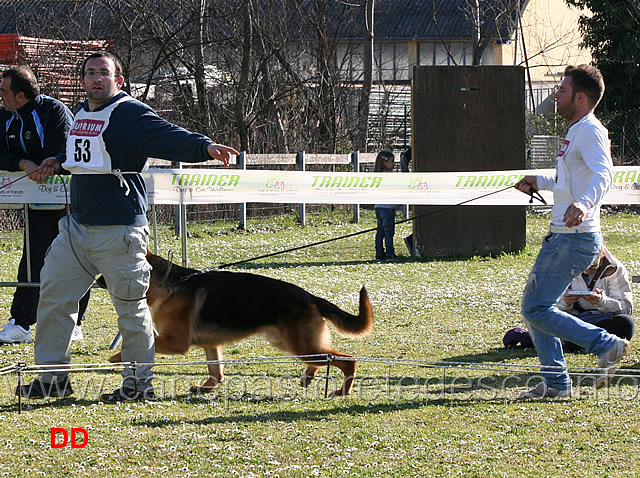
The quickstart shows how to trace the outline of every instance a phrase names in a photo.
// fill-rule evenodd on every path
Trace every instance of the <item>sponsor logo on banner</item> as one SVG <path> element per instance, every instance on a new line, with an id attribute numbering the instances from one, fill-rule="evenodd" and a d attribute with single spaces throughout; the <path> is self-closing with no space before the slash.
<path id="1" fill-rule="evenodd" d="M 267 178 L 265 186 L 265 188 L 270 189 L 281 190 L 285 190 L 285 184 L 284 180 L 280 180 L 280 178 L 276 176 L 276 177 Z"/>
<path id="2" fill-rule="evenodd" d="M 353 175 L 349 176 L 333 175 L 326 174 L 328 175 L 317 176 L 313 176 L 313 181 L 310 187 L 326 189 L 339 188 L 350 188 L 365 189 L 378 188 L 382 185 L 383 179 L 381 176 L 367 176 Z"/>
<path id="3" fill-rule="evenodd" d="M 506 175 L 502 174 L 480 175 L 475 174 L 469 175 L 457 175 L 457 181 L 455 185 L 456 188 L 462 187 L 469 188 L 492 187 L 507 187 L 515 185 L 525 174 L 518 174 Z"/>
<path id="4" fill-rule="evenodd" d="M 237 187 L 241 176 L 237 174 L 200 174 L 178 173 L 172 173 L 172 186 L 191 187 L 195 186 L 197 187 L 214 186 Z"/>
<path id="5" fill-rule="evenodd" d="M 408 186 L 409 189 L 424 190 L 428 190 L 429 188 L 428 184 L 425 178 L 419 177 L 420 178 L 415 178 L 410 180 Z"/>
<path id="6" fill-rule="evenodd" d="M 3 174 L 0 175 L 1 181 L 1 188 L 4 189 L 10 189 L 12 185 L 12 182 L 11 178 L 7 177 Z"/>

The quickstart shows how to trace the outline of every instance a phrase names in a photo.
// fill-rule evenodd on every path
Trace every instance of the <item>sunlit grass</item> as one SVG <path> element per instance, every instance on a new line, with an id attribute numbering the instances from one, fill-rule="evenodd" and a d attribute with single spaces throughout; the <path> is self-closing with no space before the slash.
<path id="1" fill-rule="evenodd" d="M 333 477 L 337 476 L 390 477 L 425 476 L 635 476 L 640 474 L 637 384 L 632 380 L 597 395 L 587 386 L 576 398 L 537 402 L 512 401 L 531 378 L 535 384 L 536 356 L 532 351 L 505 350 L 501 339 L 508 329 L 521 325 L 519 298 L 549 221 L 547 214 L 528 215 L 526 250 L 493 258 L 421 259 L 407 257 L 402 238 L 411 232 L 408 223 L 397 227 L 396 248 L 403 256 L 394 262 L 374 261 L 373 232 L 236 266 L 229 270 L 252 272 L 292 282 L 353 312 L 357 310 L 358 291 L 364 284 L 369 292 L 377 320 L 372 336 L 357 341 L 332 332 L 334 345 L 339 350 L 374 361 L 362 361 L 352 397 L 324 399 L 325 382 L 319 378 L 305 393 L 298 384 L 303 364 L 267 359 L 249 365 L 241 359 L 283 357 L 259 335 L 226 347 L 225 358 L 240 361 L 226 366 L 227 380 L 210 396 L 190 397 L 188 386 L 205 380 L 205 365 L 158 366 L 155 371 L 159 402 L 103 406 L 95 401 L 99 391 L 119 387 L 118 371 L 73 373 L 76 394 L 63 400 L 25 401 L 23 413 L 17 414 L 16 374 L 0 375 L 0 476 L 116 476 L 131 473 L 141 476 Z M 310 216 L 306 226 L 297 225 L 293 216 L 251 221 L 246 231 L 238 230 L 236 223 L 189 224 L 188 265 L 205 269 L 371 228 L 376 224 L 372 211 L 364 211 L 360 224 L 350 224 L 348 216 Z M 74 363 L 106 363 L 112 352 L 107 349 L 117 332 L 115 312 L 105 291 L 95 290 L 84 327 L 85 341 L 71 344 Z M 640 222 L 636 216 L 621 213 L 602 218 L 607 244 L 635 276 L 640 274 Z M 14 280 L 22 241 L 19 231 L 1 231 L 0 250 L 3 281 Z M 50 449 L 50 427 L 82 427 L 88 430 L 90 443 L 83 449 Z M 33 345 L 0 346 L 0 367 L 33 362 Z M 158 250 L 164 257 L 172 250 L 175 262 L 182 262 L 181 244 L 167 225 L 159 228 Z M 157 357 L 160 364 L 205 360 L 202 351 L 194 347 L 185 357 Z M 596 367 L 593 356 L 568 355 L 571 367 Z M 622 363 L 624 368 L 636 368 L 639 358 L 635 347 Z M 1 289 L 4 316 L 8 318 L 12 289 Z M 468 366 L 444 369 L 428 365 L 439 361 L 462 362 Z M 332 382 L 342 380 L 338 371 L 331 369 Z M 485 364 L 498 364 L 495 370 L 480 369 Z M 252 291 L 237 291 L 249 301 Z"/>

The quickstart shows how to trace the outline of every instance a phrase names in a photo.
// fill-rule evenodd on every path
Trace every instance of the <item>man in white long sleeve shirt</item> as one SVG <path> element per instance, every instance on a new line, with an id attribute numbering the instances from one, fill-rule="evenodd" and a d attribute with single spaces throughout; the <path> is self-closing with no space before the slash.
<path id="1" fill-rule="evenodd" d="M 527 194 L 533 189 L 553 190 L 554 203 L 550 228 L 526 284 L 522 301 L 522 314 L 533 339 L 542 367 L 544 380 L 531 390 L 522 393 L 524 398 L 542 398 L 569 397 L 572 393 L 572 383 L 567 371 L 561 340 L 572 342 L 599 357 L 600 375 L 596 383 L 597 389 L 606 386 L 630 343 L 559 309 L 557 304 L 573 280 L 594 263 L 601 249 L 602 237 L 600 226 L 600 205 L 611 184 L 612 178 L 612 165 L 608 132 L 593 113 L 604 92 L 604 81 L 599 69 L 586 65 L 566 67 L 564 80 L 555 96 L 558 113 L 568 122 L 570 127 L 557 158 L 556 176 L 526 176 L 514 186 Z"/>

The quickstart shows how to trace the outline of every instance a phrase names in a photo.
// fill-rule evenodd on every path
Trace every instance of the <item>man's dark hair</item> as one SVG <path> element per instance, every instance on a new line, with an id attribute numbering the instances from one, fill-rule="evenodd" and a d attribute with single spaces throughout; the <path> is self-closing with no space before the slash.
<path id="1" fill-rule="evenodd" d="M 599 69 L 590 65 L 583 64 L 578 66 L 567 66 L 564 73 L 566 77 L 572 77 L 572 99 L 575 98 L 576 93 L 580 92 L 585 94 L 591 101 L 594 107 L 600 102 L 605 90 L 605 86 L 603 77 Z"/>
<path id="2" fill-rule="evenodd" d="M 97 52 L 92 54 L 87 57 L 83 63 L 81 71 L 81 77 L 84 76 L 85 72 L 86 65 L 89 60 L 99 58 L 107 58 L 112 60 L 115 66 L 115 72 L 116 76 L 123 76 L 123 67 L 121 62 L 119 58 L 114 54 L 106 51 L 104 52 Z"/>
<path id="3" fill-rule="evenodd" d="M 4 71 L 2 75 L 3 78 L 11 78 L 11 83 L 10 88 L 14 95 L 23 92 L 26 98 L 30 100 L 37 96 L 40 92 L 36 77 L 31 68 L 26 65 L 20 65 Z"/>

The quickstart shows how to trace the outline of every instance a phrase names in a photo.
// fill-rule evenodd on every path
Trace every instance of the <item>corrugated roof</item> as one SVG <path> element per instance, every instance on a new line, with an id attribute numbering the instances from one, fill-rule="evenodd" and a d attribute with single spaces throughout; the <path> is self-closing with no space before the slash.
<path id="1" fill-rule="evenodd" d="M 469 0 L 376 0 L 375 6 L 374 31 L 376 40 L 393 41 L 409 41 L 413 40 L 430 41 L 464 39 L 472 39 Z M 357 40 L 363 38 L 364 26 L 364 0 L 333 0 L 320 5 L 325 8 L 326 29 L 330 36 L 334 34 L 343 41 Z M 502 23 L 498 37 L 509 36 L 515 27 L 518 5 L 522 12 L 530 0 L 479 0 L 481 12 L 481 32 L 483 36 L 495 37 L 496 21 L 504 11 L 510 12 L 506 22 Z M 316 0 L 304 0 L 301 10 L 291 15 L 289 34 L 292 36 L 291 40 L 305 40 L 314 41 L 317 24 Z"/>
<path id="2" fill-rule="evenodd" d="M 471 39 L 471 24 L 465 13 L 468 9 L 469 0 L 377 0 L 374 24 L 376 39 L 405 41 L 410 40 Z M 106 32 L 119 30 L 116 25 L 108 26 L 111 21 L 105 8 L 97 8 L 94 2 L 86 0 L 0 0 L 0 33 L 18 33 L 30 36 L 39 36 L 39 31 L 47 30 L 46 25 L 32 21 L 25 12 L 32 11 L 54 22 L 69 22 L 70 31 L 74 26 L 81 25 L 85 27 L 84 33 L 103 37 Z M 364 27 L 363 0 L 344 1 L 332 0 L 325 3 L 328 30 L 339 28 L 337 36 L 343 40 L 363 38 Z M 271 0 L 260 5 L 266 11 L 286 12 L 291 18 L 285 23 L 290 27 L 288 33 L 293 36 L 292 40 L 304 38 L 314 39 L 314 25 L 307 13 L 315 11 L 316 0 L 304 0 L 301 10 L 295 11 L 287 0 Z M 529 0 L 479 0 L 483 14 L 483 33 L 491 32 L 492 37 L 495 27 L 495 12 L 520 5 L 523 11 Z M 509 35 L 514 26 L 514 22 L 507 22 L 501 32 L 501 36 Z M 212 11 L 219 12 L 216 1 L 210 1 Z M 234 9 L 233 5 L 225 2 L 223 9 Z M 217 29 L 223 25 L 211 25 Z M 87 32 L 90 23 L 92 32 Z M 118 8 L 124 8 L 120 2 Z"/>
<path id="3" fill-rule="evenodd" d="M 410 40 L 431 40 L 445 38 L 471 38 L 471 24 L 465 17 L 463 6 L 467 0 L 438 0 L 434 3 L 430 0 L 404 0 L 399 2 L 403 7 L 393 5 L 389 8 L 379 8 L 374 19 L 375 36 L 379 39 Z"/>
<path id="4" fill-rule="evenodd" d="M 414 40 L 471 39 L 472 29 L 469 17 L 469 0 L 377 0 L 374 22 L 374 30 L 376 39 L 409 41 Z M 528 1 L 508 0 L 480 0 L 481 10 L 481 21 L 483 33 L 489 32 L 494 33 L 496 13 L 515 8 L 520 4 L 523 11 Z M 509 35 L 514 26 L 514 22 L 506 22 L 501 32 L 502 36 Z M 362 22 L 357 30 L 362 31 Z"/>

